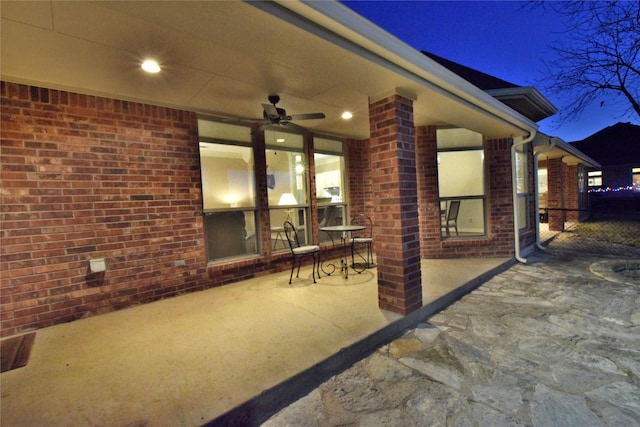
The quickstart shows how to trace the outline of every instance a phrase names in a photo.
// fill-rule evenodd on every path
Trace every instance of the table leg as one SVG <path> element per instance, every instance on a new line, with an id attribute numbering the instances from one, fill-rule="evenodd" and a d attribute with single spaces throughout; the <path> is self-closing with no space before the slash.
<path id="1" fill-rule="evenodd" d="M 334 272 L 335 272 L 336 268 L 335 264 L 331 263 L 327 263 L 323 264 L 320 260 L 320 267 L 323 273 L 329 276 Z M 331 233 L 328 233 L 324 232 L 331 238 L 332 243 L 332 247 L 335 247 L 335 242 Z M 328 267 L 331 267 L 330 271 L 328 271 Z M 327 266 L 327 270 L 325 270 L 325 266 Z"/>
<path id="2" fill-rule="evenodd" d="M 342 251 L 342 256 L 340 260 L 341 262 L 341 269 L 343 272 L 345 279 L 348 279 L 348 256 L 347 251 L 346 238 L 344 234 L 341 235 Z"/>

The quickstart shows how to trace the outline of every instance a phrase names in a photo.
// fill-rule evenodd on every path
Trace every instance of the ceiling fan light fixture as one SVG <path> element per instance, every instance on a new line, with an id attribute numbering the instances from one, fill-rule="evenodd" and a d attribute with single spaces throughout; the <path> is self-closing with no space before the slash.
<path id="1" fill-rule="evenodd" d="M 157 73 L 162 70 L 156 60 L 148 59 L 141 64 L 141 68 L 145 71 L 149 73 Z"/>
<path id="2" fill-rule="evenodd" d="M 351 119 L 353 116 L 353 114 L 349 111 L 344 111 L 341 116 L 342 119 L 347 120 Z"/>

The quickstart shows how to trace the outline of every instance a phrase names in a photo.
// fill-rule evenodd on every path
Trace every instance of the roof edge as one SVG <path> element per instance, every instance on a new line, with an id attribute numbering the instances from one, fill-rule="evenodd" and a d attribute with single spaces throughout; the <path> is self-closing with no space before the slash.
<path id="1" fill-rule="evenodd" d="M 544 149 L 552 146 L 561 151 L 578 160 L 578 162 L 592 168 L 600 168 L 601 164 L 575 147 L 558 137 L 550 136 L 543 133 L 538 133 L 533 143 L 534 148 L 541 147 Z"/>

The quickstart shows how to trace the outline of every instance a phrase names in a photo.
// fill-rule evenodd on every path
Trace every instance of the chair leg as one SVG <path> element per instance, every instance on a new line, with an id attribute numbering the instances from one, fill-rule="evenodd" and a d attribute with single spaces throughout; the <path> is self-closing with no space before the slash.
<path id="1" fill-rule="evenodd" d="M 314 252 L 312 255 L 313 260 L 312 271 L 313 282 L 315 285 L 316 281 L 315 275 L 316 263 L 316 255 Z"/>
<path id="2" fill-rule="evenodd" d="M 352 243 L 351 245 L 351 249 L 352 265 L 351 263 L 352 267 L 355 265 L 354 251 L 355 251 L 354 247 L 354 243 Z"/>
<path id="3" fill-rule="evenodd" d="M 321 257 L 319 251 L 317 254 L 317 263 L 315 267 L 317 274 L 319 280 L 320 278 L 320 269 Z M 315 260 L 315 254 L 314 256 L 314 262 Z"/>
<path id="4" fill-rule="evenodd" d="M 292 280 L 292 275 L 295 267 L 295 263 L 296 261 L 295 256 L 292 263 L 292 268 L 291 270 L 289 284 L 291 284 Z"/>

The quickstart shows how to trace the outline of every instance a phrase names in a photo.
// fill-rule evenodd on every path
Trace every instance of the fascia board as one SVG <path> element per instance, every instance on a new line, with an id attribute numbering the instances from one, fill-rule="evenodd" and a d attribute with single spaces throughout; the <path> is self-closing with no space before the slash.
<path id="1" fill-rule="evenodd" d="M 422 84 L 465 104 L 471 106 L 505 122 L 511 126 L 520 130 L 524 136 L 538 129 L 537 124 L 494 98 L 488 94 L 377 26 L 338 2 L 332 1 L 320 1 L 306 2 L 285 0 L 276 2 L 280 6 L 279 11 L 274 7 L 275 3 L 252 2 L 250 3 L 295 24 L 347 48 L 356 53 L 375 61 L 401 74 L 410 74 L 419 80 Z M 296 18 L 290 15 L 286 16 L 282 9 L 286 9 L 302 18 L 297 22 L 291 22 Z"/>
<path id="2" fill-rule="evenodd" d="M 486 90 L 486 93 L 497 98 L 513 98 L 520 97 L 526 99 L 542 112 L 550 116 L 556 113 L 557 109 L 538 89 L 533 86 L 527 86 L 523 87 Z"/>

